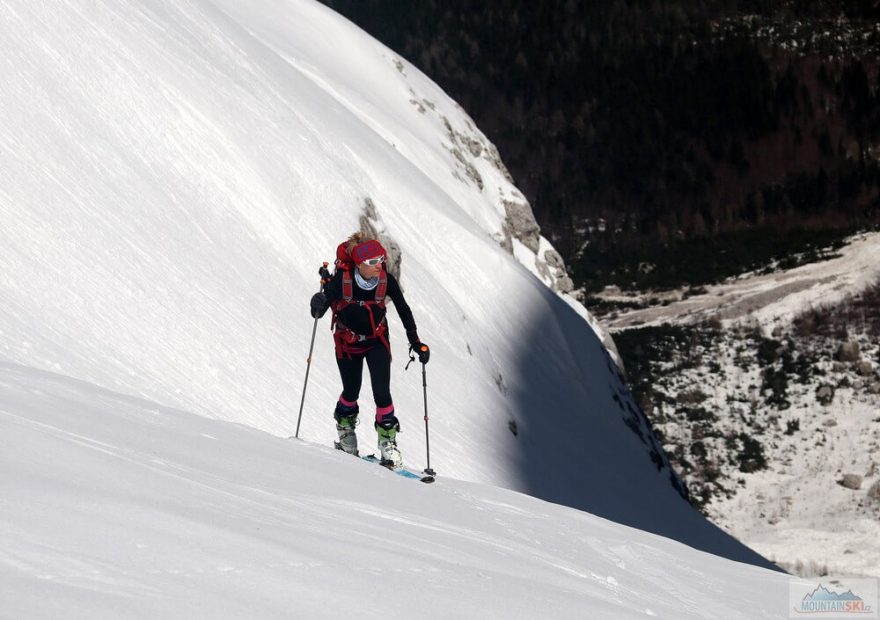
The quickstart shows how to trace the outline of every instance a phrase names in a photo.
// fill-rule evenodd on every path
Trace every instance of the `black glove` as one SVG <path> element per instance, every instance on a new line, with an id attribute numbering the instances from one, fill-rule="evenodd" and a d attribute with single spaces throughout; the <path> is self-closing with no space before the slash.
<path id="1" fill-rule="evenodd" d="M 319 270 L 319 274 L 321 278 L 322 283 L 326 283 L 332 280 L 332 276 L 327 268 L 328 263 L 324 263 L 324 264 Z"/>
<path id="2" fill-rule="evenodd" d="M 312 296 L 310 303 L 311 313 L 312 317 L 317 319 L 322 317 L 325 313 L 329 306 L 326 296 L 322 291 Z"/>
<path id="3" fill-rule="evenodd" d="M 427 364 L 430 358 L 430 350 L 428 346 L 423 343 L 419 342 L 413 345 L 413 350 L 417 355 L 420 363 Z"/>

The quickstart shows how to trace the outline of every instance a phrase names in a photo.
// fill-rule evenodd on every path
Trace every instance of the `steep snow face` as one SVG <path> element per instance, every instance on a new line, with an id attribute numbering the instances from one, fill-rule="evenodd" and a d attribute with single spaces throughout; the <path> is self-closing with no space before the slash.
<path id="1" fill-rule="evenodd" d="M 397 243 L 403 255 L 401 281 L 433 358 L 427 369 L 433 466 L 448 475 L 510 487 L 660 533 L 740 560 L 762 560 L 708 524 L 680 499 L 663 454 L 593 330 L 570 306 L 499 246 L 508 236 L 505 203 L 523 201 L 485 138 L 457 105 L 414 68 L 322 5 L 298 0 L 105 1 L 0 5 L 0 219 L 0 355 L 3 359 L 73 377 L 163 404 L 287 437 L 294 432 L 313 323 L 306 311 L 321 260 L 332 260 L 336 244 L 359 226 L 367 200 L 374 206 L 371 225 Z M 300 437 L 328 446 L 335 434 L 330 415 L 340 388 L 326 319 L 319 324 Z M 422 384 L 418 371 L 403 372 L 406 339 L 392 309 L 393 395 L 403 427 L 400 444 L 409 463 L 423 463 Z M 361 443 L 373 444 L 369 388 L 364 387 Z"/>
<path id="2" fill-rule="evenodd" d="M 332 449 L 279 438 L 247 427 L 208 419 L 26 367 L 0 363 L 0 468 L 4 479 L 0 507 L 0 578 L 4 617 L 38 620 L 45 618 L 340 618 L 523 618 L 787 618 L 789 579 L 783 574 L 725 560 L 672 541 L 518 493 L 444 478 L 429 486 L 403 478 Z"/>

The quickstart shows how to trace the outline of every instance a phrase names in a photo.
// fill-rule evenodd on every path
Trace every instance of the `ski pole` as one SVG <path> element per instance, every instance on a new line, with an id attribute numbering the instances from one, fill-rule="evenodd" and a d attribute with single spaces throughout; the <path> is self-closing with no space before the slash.
<path id="1" fill-rule="evenodd" d="M 426 449 L 427 467 L 423 472 L 431 476 L 436 475 L 430 464 L 429 430 L 429 421 L 427 401 L 426 372 L 426 363 L 422 362 L 423 393 L 424 401 L 424 417 L 426 433 Z M 427 350 L 426 345 L 422 344 L 420 349 L 423 351 Z"/>
<path id="2" fill-rule="evenodd" d="M 314 345 L 315 338 L 319 317 L 315 317 L 311 339 L 309 354 L 307 360 L 307 366 L 301 401 L 297 423 L 295 437 L 298 438 L 305 397 Z M 330 279 L 330 275 L 327 269 L 329 263 L 324 262 L 322 268 L 319 269 L 319 274 L 321 277 L 321 284 L 318 292 L 322 292 L 325 284 Z"/>

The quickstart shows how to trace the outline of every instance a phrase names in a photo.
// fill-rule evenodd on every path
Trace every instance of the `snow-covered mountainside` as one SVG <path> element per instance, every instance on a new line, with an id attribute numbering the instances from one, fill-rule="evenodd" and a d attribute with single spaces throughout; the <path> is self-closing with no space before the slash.
<path id="1" fill-rule="evenodd" d="M 508 618 L 722 618 L 733 620 L 787 617 L 789 578 L 784 574 L 718 558 L 667 539 L 511 491 L 441 477 L 433 486 L 406 479 L 329 448 L 277 437 L 245 426 L 210 419 L 119 394 L 80 381 L 11 364 L 0 364 L 0 466 L 4 486 L 0 499 L 0 587 L 3 618 L 135 619 L 246 618 Z"/>
<path id="2" fill-rule="evenodd" d="M 773 274 L 748 276 L 707 289 L 704 294 L 619 315 L 608 321 L 618 327 L 616 334 L 642 402 L 697 503 L 713 521 L 792 572 L 808 577 L 831 574 L 880 576 L 880 358 L 878 301 L 880 297 L 880 232 L 856 236 L 832 259 Z M 651 325 L 629 332 L 619 326 Z"/>
<path id="3" fill-rule="evenodd" d="M 846 245 L 826 260 L 811 263 L 785 271 L 775 271 L 765 274 L 748 273 L 720 284 L 703 287 L 705 292 L 695 295 L 672 291 L 664 297 L 655 297 L 648 307 L 616 313 L 603 318 L 603 323 L 614 332 L 627 328 L 669 324 L 696 324 L 702 321 L 721 321 L 724 325 L 756 323 L 766 330 L 789 325 L 794 317 L 811 307 L 839 302 L 848 295 L 859 292 L 880 279 L 880 232 L 861 234 L 849 239 Z M 632 302 L 634 297 L 617 292 L 605 291 L 597 297 L 605 301 Z"/>
<path id="4" fill-rule="evenodd" d="M 609 356 L 584 318 L 552 288 L 562 277 L 548 244 L 529 228 L 522 196 L 509 180 L 496 152 L 459 107 L 417 70 L 334 13 L 306 0 L 104 1 L 0 4 L 0 359 L 91 383 L 118 392 L 284 437 L 294 433 L 313 322 L 307 310 L 321 260 L 332 260 L 337 243 L 366 224 L 399 251 L 401 281 L 425 342 L 433 347 L 427 376 L 431 421 L 431 463 L 443 475 L 507 487 L 664 535 L 731 558 L 761 564 L 765 561 L 706 521 L 680 497 L 676 478 Z M 340 391 L 327 318 L 320 322 L 300 438 L 328 446 L 336 435 L 330 414 Z M 420 468 L 426 455 L 419 370 L 404 372 L 405 340 L 394 310 L 390 311 L 394 360 L 392 390 L 403 430 L 399 441 L 406 461 Z M 361 443 L 375 442 L 365 387 Z"/>

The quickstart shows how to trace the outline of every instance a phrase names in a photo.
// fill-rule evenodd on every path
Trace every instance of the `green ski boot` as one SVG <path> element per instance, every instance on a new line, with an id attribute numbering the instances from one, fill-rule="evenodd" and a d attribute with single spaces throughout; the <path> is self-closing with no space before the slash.
<path id="1" fill-rule="evenodd" d="M 337 403 L 336 409 L 334 415 L 338 436 L 338 441 L 334 443 L 336 448 L 352 455 L 358 456 L 358 443 L 355 429 L 358 423 L 358 417 L 359 409 L 357 405 L 350 407 L 346 406 L 341 403 Z"/>
<path id="2" fill-rule="evenodd" d="M 392 414 L 385 416 L 374 424 L 378 435 L 378 446 L 380 453 L 380 464 L 390 468 L 397 468 L 401 467 L 403 463 L 402 456 L 396 444 L 396 436 L 400 429 L 399 420 Z"/>

